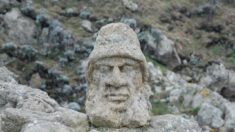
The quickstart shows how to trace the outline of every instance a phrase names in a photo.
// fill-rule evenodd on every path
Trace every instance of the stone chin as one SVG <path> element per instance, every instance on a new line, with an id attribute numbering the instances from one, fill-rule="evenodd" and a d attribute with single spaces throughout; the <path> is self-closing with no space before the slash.
<path id="1" fill-rule="evenodd" d="M 120 103 L 121 102 L 115 102 L 111 101 L 111 103 L 107 98 L 106 99 L 102 93 L 95 91 L 99 88 L 96 86 L 91 84 L 88 89 L 87 93 L 86 108 L 86 112 L 88 116 L 90 121 L 94 126 L 99 127 L 127 127 L 132 128 L 139 127 L 147 125 L 149 120 L 150 120 L 150 114 L 151 105 L 149 101 L 149 97 L 147 94 L 147 90 L 145 91 L 146 87 L 142 87 L 141 89 L 145 89 L 140 91 L 128 97 L 128 99 Z"/>

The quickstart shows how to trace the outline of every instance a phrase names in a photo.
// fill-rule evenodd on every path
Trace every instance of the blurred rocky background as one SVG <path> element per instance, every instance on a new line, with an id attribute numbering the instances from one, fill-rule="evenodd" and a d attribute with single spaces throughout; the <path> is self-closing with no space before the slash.
<path id="1" fill-rule="evenodd" d="M 196 119 L 204 131 L 217 132 L 221 131 L 228 132 L 235 132 L 235 0 L 229 0 L 129 0 L 0 0 L 0 66 L 3 66 L 14 73 L 14 77 L 19 83 L 40 89 L 46 92 L 62 106 L 81 112 L 85 112 L 84 105 L 86 90 L 85 70 L 86 60 L 93 48 L 99 29 L 104 25 L 114 22 L 122 22 L 130 26 L 137 34 L 141 44 L 141 48 L 145 55 L 148 62 L 149 78 L 149 85 L 154 93 L 151 99 L 153 108 L 152 115 L 173 114 L 183 114 Z M 1 79 L 6 79 L 0 74 Z"/>

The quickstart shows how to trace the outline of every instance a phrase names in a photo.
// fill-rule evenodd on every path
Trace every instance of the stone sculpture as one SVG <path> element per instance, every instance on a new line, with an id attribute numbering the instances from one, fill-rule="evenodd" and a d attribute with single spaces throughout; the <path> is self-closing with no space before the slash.
<path id="1" fill-rule="evenodd" d="M 149 112 L 151 108 L 151 105 L 149 101 L 150 93 L 146 86 L 147 77 L 146 62 L 145 57 L 141 51 L 140 46 L 136 33 L 127 26 L 127 25 L 119 23 L 111 24 L 104 27 L 100 30 L 94 49 L 89 56 L 89 60 L 87 68 L 87 79 L 88 85 L 87 92 L 86 111 L 88 115 L 91 122 L 96 126 L 121 127 L 125 126 L 128 127 L 138 127 L 146 125 L 150 118 Z"/>

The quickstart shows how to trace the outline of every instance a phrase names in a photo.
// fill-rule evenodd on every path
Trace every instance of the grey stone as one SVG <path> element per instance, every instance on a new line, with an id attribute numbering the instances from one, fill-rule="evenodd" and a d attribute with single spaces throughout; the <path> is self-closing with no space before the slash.
<path id="1" fill-rule="evenodd" d="M 92 23 L 91 22 L 87 20 L 83 20 L 82 22 L 82 26 L 85 30 L 89 32 L 93 32 L 92 25 Z"/>
<path id="2" fill-rule="evenodd" d="M 212 127 L 217 129 L 221 127 L 222 125 L 223 127 L 224 121 L 222 118 L 223 112 L 219 109 L 209 104 L 205 103 L 200 107 L 200 112 L 199 110 L 197 119 L 200 125 L 207 125 L 212 126 Z"/>
<path id="3" fill-rule="evenodd" d="M 22 16 L 22 15 L 19 10 L 14 8 L 4 16 L 4 20 L 7 25 L 9 28 L 7 31 L 7 35 L 9 40 L 15 42 L 17 42 L 21 44 L 31 44 L 35 42 L 34 35 L 35 29 L 36 27 L 33 21 Z"/>
<path id="4" fill-rule="evenodd" d="M 43 92 L 38 89 L 33 89 L 29 87 L 17 84 L 10 82 L 4 82 L 0 79 L 0 101 L 1 103 L 0 110 L 2 130 L 4 132 L 16 132 L 23 131 L 21 132 L 39 131 L 54 132 L 55 130 L 59 131 L 68 132 L 78 131 L 85 132 L 88 130 L 88 123 L 86 114 L 81 113 L 71 110 L 59 107 L 59 105 L 44 92 Z"/>
<path id="5" fill-rule="evenodd" d="M 132 11 L 137 11 L 138 9 L 138 5 L 131 0 L 122 0 L 123 5 L 128 9 Z"/>
<path id="6" fill-rule="evenodd" d="M 69 108 L 76 111 L 81 111 L 81 108 L 78 103 L 74 102 L 70 102 L 72 103 L 69 103 Z"/>
<path id="7" fill-rule="evenodd" d="M 234 131 L 235 129 L 235 110 L 234 112 L 235 107 L 235 103 L 233 102 L 229 102 L 225 104 L 225 120 L 224 131 Z"/>
<path id="8" fill-rule="evenodd" d="M 5 54 L 0 54 L 0 67 L 4 66 L 5 65 L 9 62 L 12 61 L 12 58 L 8 56 L 8 55 L 4 53 Z"/>
<path id="9" fill-rule="evenodd" d="M 123 21 L 122 22 L 126 24 L 132 28 L 134 31 L 136 29 L 137 25 L 137 23 L 135 19 L 131 18 L 125 18 L 121 20 Z"/>
<path id="10" fill-rule="evenodd" d="M 13 73 L 9 71 L 6 67 L 0 67 L 0 81 L 6 82 L 14 84 L 17 84 L 16 78 L 18 77 Z"/>
<path id="11" fill-rule="evenodd" d="M 197 122 L 193 119 L 189 119 L 182 117 L 184 116 L 167 115 L 163 115 L 161 116 L 154 116 L 151 121 L 150 124 L 151 127 L 146 131 L 149 132 L 200 132 L 202 131 L 200 127 L 198 126 Z"/>
<path id="12" fill-rule="evenodd" d="M 72 91 L 72 87 L 69 85 L 64 85 L 62 92 L 62 93 L 66 95 L 70 95 Z"/>
<path id="13" fill-rule="evenodd" d="M 166 36 L 162 34 L 160 30 L 155 28 L 151 28 L 150 31 L 146 31 L 145 34 L 147 38 L 146 40 L 141 43 L 144 51 L 147 52 L 148 56 L 149 56 L 155 60 L 159 61 L 161 63 L 173 68 L 181 64 L 181 60 L 176 50 L 174 42 L 166 37 Z M 142 34 L 144 34 L 143 31 Z M 145 42 L 147 40 L 149 41 Z"/>
<path id="14" fill-rule="evenodd" d="M 82 11 L 80 14 L 80 18 L 84 19 L 88 19 L 90 15 L 90 13 L 86 11 Z"/>

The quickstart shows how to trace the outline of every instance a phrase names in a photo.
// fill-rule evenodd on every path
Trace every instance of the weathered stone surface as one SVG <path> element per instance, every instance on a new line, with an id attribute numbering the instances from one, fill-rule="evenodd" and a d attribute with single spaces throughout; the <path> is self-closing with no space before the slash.
<path id="1" fill-rule="evenodd" d="M 234 102 L 230 103 L 232 102 L 227 102 L 225 105 L 225 114 L 226 112 L 225 119 L 225 124 L 223 129 L 225 130 L 223 131 L 235 131 L 235 126 L 234 128 L 235 124 L 235 110 L 234 112 L 235 108 L 235 104 Z"/>
<path id="2" fill-rule="evenodd" d="M 200 132 L 202 131 L 200 127 L 198 126 L 197 122 L 193 119 L 189 119 L 185 117 L 182 115 L 162 115 L 160 116 L 155 116 L 151 118 L 150 123 L 149 125 L 144 127 L 138 128 L 125 128 L 127 127 L 119 128 L 91 128 L 90 132 Z"/>
<path id="3" fill-rule="evenodd" d="M 226 69 L 224 65 L 221 63 L 219 64 L 213 64 L 207 68 L 206 76 L 202 77 L 199 84 L 205 87 L 207 87 L 213 91 L 215 91 L 221 94 L 225 97 L 232 100 L 235 100 L 233 96 L 235 96 L 235 72 L 231 70 Z"/>
<path id="4" fill-rule="evenodd" d="M 226 70 L 225 66 L 222 64 L 214 64 L 208 67 L 207 68 L 207 73 L 205 77 L 204 77 L 200 80 L 200 84 L 211 89 L 211 90 L 219 92 L 221 91 L 223 87 L 227 87 L 229 75 L 228 74 L 228 70 Z"/>
<path id="5" fill-rule="evenodd" d="M 87 79 L 88 85 L 87 92 L 86 111 L 88 115 L 90 120 L 95 126 L 118 127 L 122 127 L 124 126 L 133 128 L 142 126 L 147 125 L 148 121 L 150 118 L 149 112 L 151 107 L 149 100 L 149 91 L 146 87 L 146 81 L 147 76 L 146 67 L 146 61 L 144 56 L 140 49 L 140 45 L 135 32 L 128 26 L 124 24 L 120 23 L 114 23 L 102 27 L 98 34 L 98 35 L 94 49 L 89 56 L 89 60 L 87 68 Z"/>
<path id="6" fill-rule="evenodd" d="M 18 9 L 13 9 L 10 12 L 6 13 L 5 17 L 4 15 L 4 21 L 7 25 L 8 29 L 7 30 L 7 36 L 9 37 L 7 41 L 12 41 L 17 42 L 21 44 L 31 44 L 36 41 L 34 39 L 35 26 L 34 22 L 31 21 L 31 20 L 24 17 L 22 15 Z"/>
<path id="7" fill-rule="evenodd" d="M 83 132 L 87 131 L 88 127 L 87 115 L 75 111 L 60 107 L 56 101 L 52 99 L 44 92 L 38 89 L 34 89 L 29 87 L 17 84 L 17 82 L 8 79 L 4 79 L 0 78 L 0 123 L 1 123 L 0 127 L 3 132 L 30 132 L 34 131 L 47 132 L 61 131 L 66 132 L 74 132 L 79 131 Z M 3 74 L 5 78 L 11 78 L 11 73 L 5 71 L 5 75 Z"/>
<path id="8" fill-rule="evenodd" d="M 197 122 L 193 119 L 187 119 L 182 116 L 172 115 L 164 115 L 160 116 L 156 116 L 152 117 L 152 119 L 150 125 L 151 126 L 150 129 L 147 130 L 147 132 L 172 132 L 170 131 L 179 132 L 201 132 L 201 128 L 198 126 Z"/>
<path id="9" fill-rule="evenodd" d="M 223 112 L 219 109 L 209 104 L 205 103 L 200 107 L 200 111 L 198 112 L 198 116 L 197 118 L 200 125 L 204 125 L 213 126 L 211 127 L 218 129 L 216 128 L 220 128 L 224 123 L 224 120 L 222 118 Z"/>
<path id="10" fill-rule="evenodd" d="M 17 82 L 15 79 L 18 77 L 13 73 L 9 71 L 6 67 L 0 67 L 0 81 L 7 82 L 14 84 L 18 83 Z"/>
<path id="11" fill-rule="evenodd" d="M 4 66 L 5 65 L 12 60 L 12 58 L 8 56 L 8 55 L 4 53 L 5 54 L 0 54 L 0 67 Z"/>

